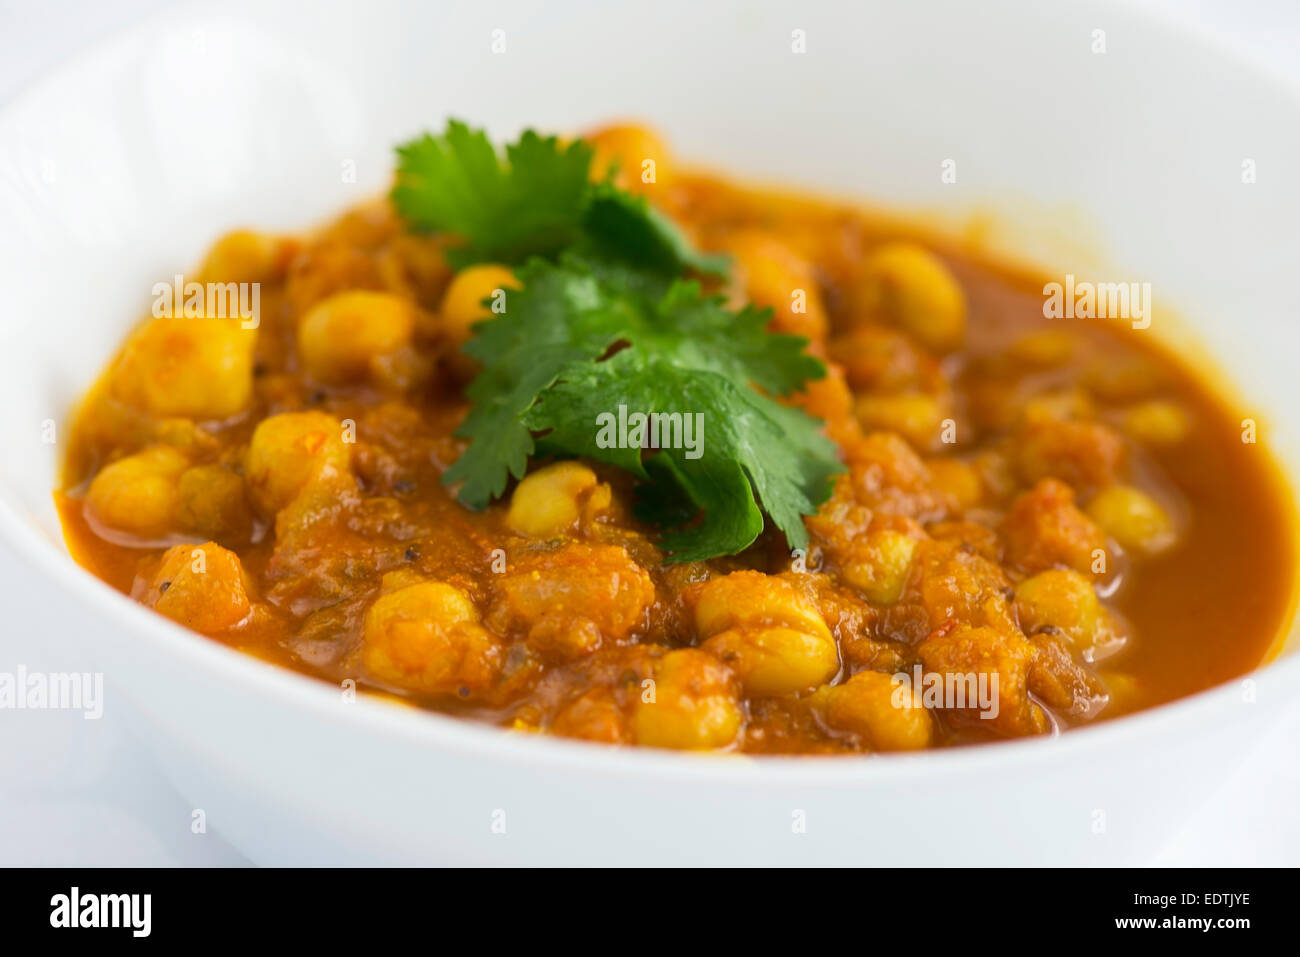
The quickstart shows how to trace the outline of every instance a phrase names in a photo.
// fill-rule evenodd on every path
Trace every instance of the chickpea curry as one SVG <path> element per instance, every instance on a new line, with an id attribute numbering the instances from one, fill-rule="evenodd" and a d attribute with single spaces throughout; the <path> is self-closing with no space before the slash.
<path id="1" fill-rule="evenodd" d="M 480 133 L 455 125 L 400 148 L 396 189 L 304 237 L 237 231 L 216 242 L 194 278 L 201 284 L 257 283 L 257 321 L 204 307 L 151 318 L 135 329 L 76 414 L 59 503 L 71 554 L 96 575 L 155 611 L 227 645 L 327 681 L 518 730 L 617 744 L 789 754 L 890 752 L 1047 734 L 1153 706 L 1241 675 L 1263 662 L 1287 627 L 1296 575 L 1291 503 L 1266 451 L 1241 437 L 1244 413 L 1128 321 L 1045 319 L 1043 281 L 841 204 L 742 187 L 679 167 L 657 137 L 641 127 L 610 127 L 569 143 L 530 133 L 501 153 Z M 637 415 L 662 414 L 663 436 L 636 430 Z"/>

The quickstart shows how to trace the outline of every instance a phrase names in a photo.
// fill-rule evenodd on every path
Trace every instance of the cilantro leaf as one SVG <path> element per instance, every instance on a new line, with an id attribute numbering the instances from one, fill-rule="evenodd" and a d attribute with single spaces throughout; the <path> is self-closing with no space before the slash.
<path id="1" fill-rule="evenodd" d="M 578 259 L 567 256 L 558 266 L 535 260 L 518 273 L 524 288 L 509 295 L 506 313 L 482 323 L 467 351 L 485 363 L 468 393 L 476 404 L 458 433 L 473 441 L 445 478 L 462 482 L 460 500 L 477 507 L 504 491 L 509 475 L 521 476 L 532 453 L 578 455 L 615 465 L 656 484 L 672 484 L 677 503 L 688 502 L 703 519 L 668 532 L 662 543 L 676 561 L 693 560 L 741 551 L 762 532 L 764 509 L 795 548 L 807 543 L 802 518 L 828 496 L 831 476 L 840 470 L 834 446 L 818 432 L 816 420 L 754 388 L 781 395 L 824 373 L 822 363 L 803 352 L 803 339 L 767 333 L 765 313 L 749 308 L 738 314 L 725 310 L 719 298 L 703 296 L 697 283 L 677 280 L 658 300 L 603 278 Z M 646 459 L 643 447 L 607 446 L 600 440 L 600 418 L 618 415 L 620 405 L 640 413 L 672 413 L 703 417 L 700 448 L 665 447 Z"/>
<path id="2" fill-rule="evenodd" d="M 618 406 L 644 413 L 658 412 L 693 418 L 698 424 L 683 423 L 683 432 L 693 431 L 697 449 L 671 444 L 649 460 L 666 473 L 703 515 L 703 522 L 671 531 L 661 542 L 676 560 L 696 560 L 741 551 L 755 540 L 764 527 L 760 503 L 794 547 L 804 547 L 807 539 L 801 515 L 812 512 L 825 493 L 814 481 L 806 484 L 783 422 L 769 411 L 774 401 L 706 367 L 683 366 L 679 358 L 632 344 L 604 361 L 577 363 L 567 368 L 524 417 L 529 428 L 552 430 L 538 442 L 543 450 L 563 451 L 644 473 L 645 467 L 629 468 L 628 456 L 641 457 L 642 448 L 602 447 L 598 439 L 600 417 L 618 418 Z M 821 452 L 825 482 L 838 467 L 833 447 L 817 448 L 815 442 L 809 451 Z M 815 424 L 810 418 L 805 425 L 815 435 Z"/>
<path id="3" fill-rule="evenodd" d="M 505 165 L 484 132 L 452 120 L 441 137 L 427 135 L 398 147 L 399 163 L 392 199 L 410 227 L 425 231 L 445 231 L 461 235 L 466 245 L 449 251 L 448 258 L 456 268 L 481 261 L 520 262 L 533 255 L 553 255 L 579 238 L 579 223 L 587 200 L 591 148 L 579 140 L 562 147 L 554 136 L 545 138 L 530 130 L 507 149 Z"/>
<path id="4" fill-rule="evenodd" d="M 507 313 L 476 326 L 476 336 L 467 343 L 463 351 L 482 362 L 482 369 L 465 392 L 474 404 L 456 434 L 475 440 L 443 476 L 445 484 L 464 483 L 457 495 L 464 504 L 480 509 L 504 492 L 510 474 L 521 479 L 536 446 L 522 416 L 570 362 L 600 357 L 614 341 L 600 327 L 602 302 L 595 278 L 552 269 L 538 258 L 515 272 L 524 288 L 507 293 Z"/>
<path id="5" fill-rule="evenodd" d="M 735 463 L 720 459 L 705 461 L 689 471 L 680 468 L 673 457 L 660 455 L 652 459 L 656 473 L 661 475 L 661 486 L 669 483 L 663 479 L 670 479 L 685 502 L 702 511 L 707 521 L 693 524 L 688 521 L 667 523 L 668 530 L 659 542 L 673 561 L 697 561 L 740 551 L 754 541 L 764 528 L 763 515 L 754 500 L 746 473 Z M 792 547 L 804 547 L 807 535 L 800 522 L 795 539 L 791 541 Z"/>
<path id="6" fill-rule="evenodd" d="M 808 542 L 802 519 L 829 496 L 832 476 L 842 470 L 833 444 L 820 433 L 818 420 L 776 399 L 825 374 L 825 365 L 805 352 L 806 339 L 768 332 L 770 311 L 747 307 L 733 313 L 687 274 L 726 276 L 728 257 L 696 251 L 676 225 L 645 202 L 608 183 L 590 183 L 592 149 L 580 141 L 568 144 L 528 131 L 501 156 L 483 133 L 453 120 L 442 137 L 426 136 L 401 146 L 393 204 L 411 229 L 452 233 L 463 242 L 447 254 L 454 268 L 488 260 L 513 266 L 521 288 L 508 291 L 505 312 L 479 323 L 465 350 L 482 368 L 466 391 L 472 407 L 456 433 L 470 444 L 442 478 L 465 504 L 479 509 L 504 493 L 512 476 L 522 478 L 535 455 L 583 456 L 622 468 L 640 478 L 638 511 L 668 527 L 661 541 L 673 561 L 697 560 L 742 551 L 762 533 L 766 514 L 796 548 Z M 601 431 L 629 412 L 676 430 L 657 445 L 638 433 Z"/>
<path id="7" fill-rule="evenodd" d="M 725 275 L 729 259 L 725 255 L 704 253 L 694 250 L 673 223 L 650 206 L 644 197 L 636 197 L 607 183 L 593 187 L 582 218 L 586 242 L 577 250 L 586 257 L 623 260 L 637 264 L 640 268 L 675 276 L 688 268 L 704 274 Z"/>
<path id="8" fill-rule="evenodd" d="M 696 251 L 675 225 L 646 202 L 607 183 L 590 183 L 593 150 L 580 139 L 563 146 L 556 137 L 542 137 L 530 129 L 506 149 L 504 163 L 485 133 L 453 119 L 442 136 L 426 135 L 399 146 L 396 181 L 392 201 L 409 228 L 458 234 L 466 244 L 448 250 L 448 261 L 456 268 L 487 260 L 517 266 L 533 256 L 554 258 L 568 248 L 592 260 L 628 263 L 647 273 L 673 278 L 688 269 L 709 275 L 725 272 L 727 257 Z"/>

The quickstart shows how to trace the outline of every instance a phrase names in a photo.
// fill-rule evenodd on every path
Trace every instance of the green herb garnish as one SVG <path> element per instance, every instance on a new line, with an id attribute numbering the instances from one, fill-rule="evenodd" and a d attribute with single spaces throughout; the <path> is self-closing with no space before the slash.
<path id="1" fill-rule="evenodd" d="M 514 265 L 523 289 L 509 292 L 505 313 L 479 323 L 464 350 L 483 366 L 466 392 L 473 405 L 457 434 L 472 441 L 443 479 L 460 484 L 459 500 L 480 509 L 505 491 L 510 475 L 520 479 L 533 455 L 582 456 L 624 469 L 643 479 L 641 512 L 671 527 L 661 542 L 674 561 L 697 560 L 742 551 L 762 533 L 764 510 L 795 548 L 808 542 L 802 519 L 829 496 L 832 476 L 841 470 L 834 444 L 819 433 L 819 420 L 774 400 L 825 374 L 825 365 L 805 352 L 806 339 L 767 332 L 770 310 L 728 311 L 721 296 L 705 295 L 691 274 L 722 274 L 727 260 L 694 250 L 672 223 L 645 203 L 608 183 L 590 184 L 591 148 L 579 140 L 565 146 L 530 131 L 505 150 L 505 163 L 484 134 L 452 121 L 443 137 L 426 136 L 400 147 L 394 204 L 413 229 L 454 233 L 464 242 L 450 256 L 456 266 L 489 260 Z M 708 426 L 700 449 L 601 447 L 597 422 L 622 407 L 642 412 L 702 413 Z"/>
<path id="2" fill-rule="evenodd" d="M 589 183 L 592 148 L 580 139 L 562 147 L 557 138 L 526 131 L 516 143 L 506 146 L 504 163 L 485 134 L 452 120 L 442 137 L 427 135 L 398 147 L 399 165 L 392 200 L 408 225 L 418 230 L 458 233 L 467 243 L 448 252 L 449 262 L 458 269 L 480 261 L 521 264 L 533 255 L 550 257 L 576 245 L 595 257 L 627 260 L 648 271 L 677 276 L 685 268 L 720 274 L 726 270 L 726 257 L 701 254 L 691 249 L 674 226 L 640 198 L 607 184 Z"/>

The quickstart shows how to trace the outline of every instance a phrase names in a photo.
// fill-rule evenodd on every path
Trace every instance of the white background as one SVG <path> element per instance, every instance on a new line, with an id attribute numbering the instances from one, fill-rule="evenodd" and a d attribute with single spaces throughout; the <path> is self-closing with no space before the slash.
<path id="1" fill-rule="evenodd" d="M 192 834 L 190 806 L 167 784 L 149 752 L 132 738 L 126 703 L 114 699 L 109 688 L 104 720 L 84 720 L 78 712 L 0 710 L 0 865 L 240 865 L 248 862 L 215 834 Z M 1205 794 L 1205 805 L 1183 833 L 1153 863 L 1177 865 L 1300 865 L 1300 697 L 1287 721 L 1250 748 L 1241 770 Z M 31 80 L 105 34 L 163 5 L 159 0 L 0 0 L 0 106 Z M 1300 3 L 1295 0 L 1133 0 L 1188 20 L 1246 50 L 1300 87 Z M 81 671 L 89 668 L 56 635 L 43 631 L 41 609 L 48 596 L 29 590 L 19 592 L 11 583 L 21 580 L 15 558 L 0 547 L 0 671 Z"/>

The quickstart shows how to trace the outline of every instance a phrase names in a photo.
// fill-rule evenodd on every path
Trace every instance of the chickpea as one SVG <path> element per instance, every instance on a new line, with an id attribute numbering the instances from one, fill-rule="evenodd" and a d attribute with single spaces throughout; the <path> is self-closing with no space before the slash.
<path id="1" fill-rule="evenodd" d="M 897 530 L 887 528 L 870 531 L 863 539 L 858 541 L 852 553 L 852 560 L 842 571 L 843 578 L 872 602 L 879 605 L 892 604 L 898 600 L 907 582 L 917 547 L 917 539 Z"/>
<path id="2" fill-rule="evenodd" d="M 472 336 L 472 325 L 493 315 L 490 307 L 483 305 L 484 300 L 493 299 L 500 293 L 507 297 L 505 290 L 518 290 L 522 286 L 509 268 L 496 264 L 483 264 L 465 268 L 454 277 L 444 293 L 440 313 L 445 332 L 454 343 L 462 344 Z"/>
<path id="3" fill-rule="evenodd" d="M 735 260 L 737 280 L 746 292 L 746 297 L 757 305 L 771 307 L 775 312 L 770 326 L 775 331 L 804 336 L 814 342 L 822 342 L 826 338 L 829 324 L 816 275 L 811 263 L 775 235 L 759 230 L 745 230 L 730 236 L 727 245 Z"/>
<path id="4" fill-rule="evenodd" d="M 663 140 L 654 132 L 646 127 L 631 125 L 604 127 L 583 137 L 594 150 L 592 173 L 596 180 L 601 181 L 613 170 L 615 184 L 635 193 L 644 193 L 672 183 L 673 160 Z"/>
<path id="5" fill-rule="evenodd" d="M 145 538 L 157 538 L 175 529 L 181 499 L 177 484 L 181 474 L 189 466 L 188 457 L 170 446 L 155 446 L 110 464 L 100 471 L 91 483 L 87 496 L 87 505 L 92 516 L 109 527 Z"/>
<path id="6" fill-rule="evenodd" d="M 695 606 L 695 625 L 704 642 L 700 647 L 724 661 L 737 673 L 747 693 L 762 695 L 790 694 L 808 690 L 827 680 L 839 670 L 838 648 L 818 608 L 786 581 L 756 572 L 742 571 L 709 581 L 700 591 Z"/>
<path id="7" fill-rule="evenodd" d="M 854 408 L 857 419 L 867 431 L 885 430 L 899 433 L 915 447 L 924 450 L 935 450 L 941 443 L 941 432 L 949 411 L 937 396 L 918 393 L 891 395 L 862 395 L 856 400 Z"/>
<path id="8" fill-rule="evenodd" d="M 836 647 L 828 633 L 811 633 L 792 628 L 774 627 L 733 628 L 709 638 L 701 647 L 731 666 L 738 673 L 747 692 L 756 695 L 773 695 L 792 694 L 807 690 L 836 672 L 839 664 Z"/>
<path id="9" fill-rule="evenodd" d="M 1181 443 L 1191 431 L 1192 425 L 1191 416 L 1183 406 L 1171 401 L 1152 400 L 1131 407 L 1124 416 L 1123 423 L 1124 429 L 1137 440 L 1153 446 L 1172 446 Z"/>
<path id="10" fill-rule="evenodd" d="M 187 530 L 218 538 L 247 535 L 252 525 L 252 515 L 247 499 L 243 478 L 231 470 L 214 464 L 191 467 L 181 474 L 177 484 L 178 502 L 177 516 L 180 525 Z"/>
<path id="11" fill-rule="evenodd" d="M 742 716 L 735 678 L 730 670 L 714 657 L 699 649 L 686 648 L 669 652 L 660 659 L 654 671 L 652 701 L 644 694 L 638 699 L 633 717 L 633 735 L 638 744 L 656 747 L 693 750 L 723 748 L 733 743 L 741 727 Z"/>
<path id="12" fill-rule="evenodd" d="M 1048 626 L 1058 629 L 1080 650 L 1098 649 L 1114 644 L 1119 638 L 1114 621 L 1101 603 L 1089 579 L 1074 570 L 1049 569 L 1022 581 L 1015 587 L 1016 607 L 1021 627 L 1028 635 Z"/>
<path id="13" fill-rule="evenodd" d="M 342 424 L 330 415 L 317 411 L 276 414 L 262 421 L 254 431 L 245 459 L 245 474 L 254 503 L 267 515 L 274 514 L 287 505 L 310 485 L 342 479 L 351 480 L 349 448 L 343 439 Z"/>
<path id="14" fill-rule="evenodd" d="M 820 688 L 812 700 L 823 712 L 827 723 L 832 727 L 862 735 L 877 751 L 900 751 L 924 749 L 931 744 L 935 724 L 921 701 L 920 691 L 904 684 L 896 683 L 890 675 L 875 671 L 865 671 L 851 677 L 845 684 Z"/>
<path id="15" fill-rule="evenodd" d="M 589 467 L 573 461 L 563 461 L 545 467 L 526 476 L 520 482 L 513 493 L 507 515 L 507 524 L 517 533 L 536 538 L 550 538 L 558 536 L 571 529 L 581 516 L 583 499 L 598 485 L 597 476 Z"/>
<path id="16" fill-rule="evenodd" d="M 703 584 L 694 600 L 694 623 L 699 634 L 706 637 L 752 622 L 770 622 L 812 632 L 825 627 L 825 622 L 819 610 L 811 600 L 805 598 L 786 580 L 754 571 L 740 571 L 724 576 L 711 579 Z"/>
<path id="17" fill-rule="evenodd" d="M 964 337 L 966 317 L 966 302 L 961 287 L 946 265 L 935 255 L 913 243 L 899 241 L 885 244 L 875 250 L 868 258 L 857 290 L 861 306 L 870 314 L 884 316 L 900 326 L 928 348 L 938 352 L 949 352 L 959 347 Z"/>
<path id="18" fill-rule="evenodd" d="M 371 373 L 375 361 L 398 352 L 411 344 L 415 323 L 415 308 L 409 301 L 391 293 L 355 290 L 335 294 L 314 305 L 302 319 L 297 332 L 298 348 L 307 372 L 318 380 L 328 384 L 343 384 L 364 379 Z"/>
<path id="19" fill-rule="evenodd" d="M 1066 421 L 1081 421 L 1094 418 L 1096 414 L 1096 405 L 1091 395 L 1083 389 L 1071 388 L 1050 391 L 1035 395 L 1025 400 L 1020 410 L 1020 421 L 1026 425 L 1040 424 L 1049 427 L 1052 423 Z"/>
<path id="20" fill-rule="evenodd" d="M 1083 373 L 1084 383 L 1091 392 L 1101 398 L 1117 402 L 1129 402 L 1144 399 L 1168 384 L 1168 376 L 1156 363 L 1145 357 L 1134 355 L 1125 356 L 1103 355 L 1092 361 Z"/>
<path id="21" fill-rule="evenodd" d="M 1087 513 L 1101 528 L 1124 548 L 1136 552 L 1151 555 L 1165 550 L 1174 543 L 1176 536 L 1172 522 L 1163 508 L 1150 496 L 1138 489 L 1128 485 L 1114 485 L 1101 490 L 1088 504 Z"/>
<path id="22" fill-rule="evenodd" d="M 146 601 L 159 612 L 188 627 L 204 633 L 215 633 L 235 627 L 249 615 L 251 608 L 241 564 L 236 554 L 211 542 L 199 546 L 185 544 L 172 547 L 164 553 L 161 566 L 152 578 Z"/>
<path id="23" fill-rule="evenodd" d="M 286 272 L 288 243 L 281 238 L 250 230 L 237 230 L 223 236 L 210 248 L 199 270 L 201 282 L 270 282 L 280 277 Z"/>
<path id="24" fill-rule="evenodd" d="M 479 623 L 479 614 L 466 593 L 449 584 L 433 581 L 411 585 L 380 596 L 371 606 L 364 619 L 362 660 L 367 673 L 382 682 L 430 694 L 459 694 L 481 692 L 488 688 L 499 674 L 504 656 L 500 642 Z"/>
<path id="25" fill-rule="evenodd" d="M 948 458 L 934 458 L 926 460 L 926 465 L 930 472 L 934 486 L 950 495 L 963 510 L 973 508 L 980 503 L 984 495 L 984 484 L 979 471 L 974 466 L 959 460 Z"/>
<path id="26" fill-rule="evenodd" d="M 1018 361 L 1042 368 L 1054 368 L 1065 364 L 1071 359 L 1078 344 L 1077 337 L 1071 333 L 1055 329 L 1047 329 L 1027 334 L 1016 341 L 1010 349 L 1010 355 Z"/>
<path id="27" fill-rule="evenodd" d="M 228 418 L 246 407 L 252 394 L 253 356 L 257 330 L 240 328 L 236 322 L 221 318 L 155 318 L 138 331 L 128 342 L 111 375 L 111 385 L 114 395 L 131 405 L 158 416 L 178 416 L 204 420 Z"/>

